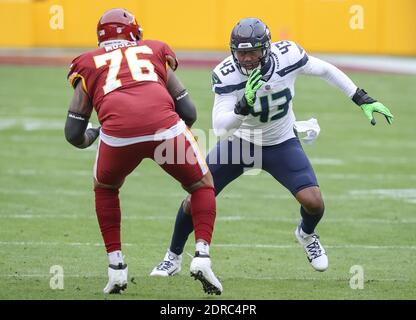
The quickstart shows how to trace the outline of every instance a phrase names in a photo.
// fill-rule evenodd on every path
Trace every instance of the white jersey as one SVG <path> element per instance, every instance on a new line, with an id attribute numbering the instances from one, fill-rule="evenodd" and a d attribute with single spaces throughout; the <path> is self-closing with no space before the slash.
<path id="1" fill-rule="evenodd" d="M 280 41 L 271 45 L 271 58 L 275 60 L 265 78 L 270 77 L 257 92 L 253 112 L 247 116 L 236 115 L 233 111 L 236 103 L 243 98 L 246 82 L 248 77 L 239 72 L 235 64 L 232 56 L 226 57 L 213 71 L 212 87 L 215 94 L 215 99 L 213 113 L 213 127 L 217 135 L 221 135 L 232 130 L 234 135 L 257 145 L 268 146 L 278 144 L 288 139 L 295 137 L 294 129 L 295 117 L 293 110 L 292 101 L 295 94 L 294 88 L 296 77 L 301 73 L 321 76 L 334 85 L 338 87 L 351 98 L 357 88 L 347 76 L 333 66 L 321 60 L 308 56 L 303 48 L 291 41 Z"/>

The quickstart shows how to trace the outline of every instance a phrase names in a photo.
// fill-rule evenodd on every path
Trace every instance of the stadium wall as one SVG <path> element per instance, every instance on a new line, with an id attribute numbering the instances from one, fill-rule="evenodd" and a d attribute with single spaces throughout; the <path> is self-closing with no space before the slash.
<path id="1" fill-rule="evenodd" d="M 173 1 L 155 0 L 120 0 L 116 1 L 104 0 L 0 0 L 0 47 L 94 47 L 96 43 L 95 29 L 97 21 L 104 11 L 113 7 L 125 7 L 134 13 L 144 30 L 144 37 L 163 40 L 177 50 L 227 50 L 230 32 L 234 24 L 242 17 L 253 16 L 261 17 L 269 26 L 274 40 L 289 39 L 300 42 L 308 51 L 318 52 L 374 54 L 416 55 L 416 0 L 261 0 L 256 3 L 251 0 L 177 0 Z"/>

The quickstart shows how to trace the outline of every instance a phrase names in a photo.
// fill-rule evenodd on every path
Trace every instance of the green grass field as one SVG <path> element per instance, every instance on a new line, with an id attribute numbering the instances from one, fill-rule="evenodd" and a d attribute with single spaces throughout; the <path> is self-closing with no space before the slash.
<path id="1" fill-rule="evenodd" d="M 104 296 L 102 290 L 107 280 L 107 259 L 95 215 L 92 187 L 92 168 L 95 158 L 96 144 L 88 150 L 76 150 L 64 140 L 63 127 L 72 90 L 66 82 L 66 67 L 0 67 L 0 299 L 313 299 L 416 299 L 416 100 L 415 95 L 416 77 L 378 74 L 351 74 L 351 79 L 389 107 L 395 116 L 395 122 L 391 127 L 378 115 L 378 125 L 372 127 L 359 109 L 340 92 L 319 79 L 302 77 L 297 82 L 294 106 L 298 120 L 316 117 L 321 125 L 321 135 L 313 146 L 304 146 L 317 174 L 326 203 L 326 213 L 317 230 L 329 256 L 330 267 L 326 273 L 315 272 L 307 261 L 304 251 L 295 241 L 293 233 L 299 218 L 298 205 L 288 192 L 266 173 L 255 176 L 244 176 L 230 185 L 218 198 L 217 220 L 211 252 L 215 271 L 222 281 L 225 292 L 219 297 L 205 296 L 200 285 L 189 276 L 190 257 L 185 254 L 182 274 L 168 279 L 152 278 L 147 275 L 164 255 L 169 243 L 178 206 L 185 194 L 178 184 L 150 161 L 145 161 L 127 180 L 121 191 L 123 249 L 129 268 L 129 286 L 127 294 L 120 296 Z M 210 90 L 210 70 L 180 70 L 179 74 L 197 104 L 199 117 L 195 127 L 207 131 L 210 127 L 213 95 Z M 64 268 L 64 290 L 51 290 L 50 285 L 50 267 L 58 264 Z M 357 265 L 364 269 L 364 289 L 350 289 L 350 268 Z M 185 252 L 194 253 L 194 241 L 189 241 Z"/>

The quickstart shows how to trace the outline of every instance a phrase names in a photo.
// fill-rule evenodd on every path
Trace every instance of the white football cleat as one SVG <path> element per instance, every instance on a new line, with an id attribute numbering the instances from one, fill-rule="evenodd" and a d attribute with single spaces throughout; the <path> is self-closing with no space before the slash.
<path id="1" fill-rule="evenodd" d="M 122 293 L 126 290 L 127 286 L 128 278 L 128 269 L 127 264 L 124 264 L 124 265 L 120 263 L 119 265 L 112 265 L 110 264 L 108 268 L 108 274 L 109 280 L 106 286 L 103 290 L 104 293 L 109 294 L 113 294 Z"/>
<path id="2" fill-rule="evenodd" d="M 295 231 L 295 235 L 299 243 L 303 246 L 306 253 L 308 259 L 313 268 L 318 271 L 322 272 L 328 269 L 328 258 L 325 250 L 321 244 L 319 240 L 319 236 L 315 233 L 303 237 L 300 232 L 300 224 Z"/>
<path id="3" fill-rule="evenodd" d="M 181 271 L 182 255 L 177 255 L 168 250 L 163 260 L 159 265 L 154 268 L 150 274 L 150 276 L 161 276 L 163 277 L 172 276 L 180 272 Z"/>
<path id="4" fill-rule="evenodd" d="M 204 292 L 210 294 L 214 294 L 219 295 L 223 292 L 223 288 L 220 282 L 213 272 L 211 268 L 211 260 L 209 255 L 202 255 L 197 252 L 191 263 L 190 270 L 191 276 L 198 280 L 202 283 Z"/>

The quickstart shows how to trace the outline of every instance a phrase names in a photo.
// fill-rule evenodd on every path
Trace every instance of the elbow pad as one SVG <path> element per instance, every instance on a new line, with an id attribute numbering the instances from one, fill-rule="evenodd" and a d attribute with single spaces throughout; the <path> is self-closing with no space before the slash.
<path id="1" fill-rule="evenodd" d="M 69 111 L 67 117 L 65 128 L 65 136 L 67 141 L 74 146 L 79 147 L 83 145 L 85 139 L 84 134 L 88 125 L 89 117 Z"/>
<path id="2" fill-rule="evenodd" d="M 185 89 L 174 98 L 175 102 L 175 109 L 178 114 L 184 121 L 188 127 L 191 127 L 196 120 L 197 116 L 196 113 L 196 109 L 194 104 L 189 96 L 188 92 Z"/>

